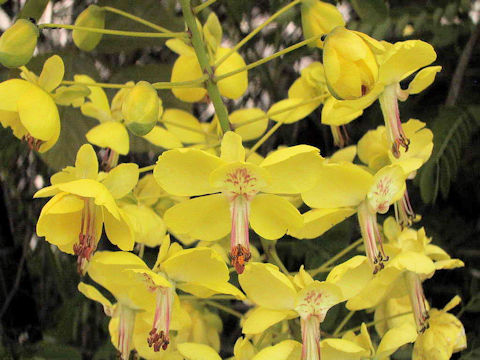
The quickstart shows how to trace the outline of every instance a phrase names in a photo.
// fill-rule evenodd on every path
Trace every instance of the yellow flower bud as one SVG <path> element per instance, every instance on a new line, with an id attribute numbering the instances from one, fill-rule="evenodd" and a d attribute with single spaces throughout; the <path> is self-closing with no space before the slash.
<path id="1" fill-rule="evenodd" d="M 158 118 L 160 104 L 157 92 L 150 83 L 143 81 L 139 81 L 126 96 L 122 106 L 122 112 L 126 125 L 132 133 L 138 136 L 143 136 L 150 132 L 153 128 Z"/>
<path id="2" fill-rule="evenodd" d="M 39 33 L 38 28 L 31 21 L 24 19 L 20 19 L 15 22 L 15 24 L 4 32 L 0 38 L 0 62 L 7 67 L 18 67 L 27 64 L 32 56 L 36 46 Z"/>
<path id="3" fill-rule="evenodd" d="M 75 22 L 75 26 L 78 26 L 103 29 L 105 25 L 105 14 L 104 10 L 100 7 L 95 5 L 90 5 L 87 9 L 82 12 L 77 18 Z M 78 30 L 73 30 L 73 40 L 76 46 L 80 49 L 84 51 L 92 51 L 98 44 L 101 41 L 103 34 L 86 31 Z"/>
<path id="4" fill-rule="evenodd" d="M 350 100 L 359 98 L 369 93 L 372 89 L 378 78 L 378 66 L 373 51 L 382 45 L 377 46 L 376 41 L 364 34 L 348 30 L 343 27 L 337 27 L 326 37 L 324 45 L 323 60 L 327 83 L 329 90 L 334 97 L 341 100 Z"/>
<path id="5" fill-rule="evenodd" d="M 342 15 L 334 5 L 317 0 L 302 0 L 301 11 L 302 26 L 305 38 L 307 39 L 315 36 L 329 33 L 331 30 L 338 26 L 345 26 L 345 22 Z M 322 49 L 323 43 L 321 39 L 308 45 L 312 47 L 317 46 Z"/>

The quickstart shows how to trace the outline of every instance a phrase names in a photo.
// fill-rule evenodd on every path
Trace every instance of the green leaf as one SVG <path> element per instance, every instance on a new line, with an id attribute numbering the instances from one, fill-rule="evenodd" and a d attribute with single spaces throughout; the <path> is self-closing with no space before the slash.
<path id="1" fill-rule="evenodd" d="M 67 359 L 72 360 L 82 360 L 81 353 L 76 349 L 70 346 L 61 344 L 52 343 L 45 341 L 38 345 L 38 349 L 35 355 L 38 357 L 50 360 L 63 360 Z"/>
<path id="2" fill-rule="evenodd" d="M 389 10 L 386 4 L 383 0 L 351 0 L 351 3 L 355 11 L 363 21 L 373 23 L 384 21 L 386 17 L 388 17 Z"/>

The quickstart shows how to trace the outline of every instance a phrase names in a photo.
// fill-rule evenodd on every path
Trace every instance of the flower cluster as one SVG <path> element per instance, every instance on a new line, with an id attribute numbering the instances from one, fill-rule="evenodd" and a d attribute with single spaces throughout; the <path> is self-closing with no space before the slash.
<path id="1" fill-rule="evenodd" d="M 181 1 L 187 32 L 158 32 L 170 38 L 165 45 L 179 56 L 173 65 L 170 82 L 150 84 L 144 80 L 117 85 L 119 89 L 110 102 L 100 83 L 85 74 L 76 74 L 73 81 L 63 81 L 64 64 L 57 54 L 46 61 L 39 77 L 24 66 L 32 56 L 40 26 L 21 19 L 0 37 L 0 63 L 21 69 L 21 78 L 0 83 L 0 122 L 35 151 L 46 152 L 54 146 L 61 132 L 58 106 L 70 106 L 100 123 L 86 133 L 86 142 L 78 151 L 75 164 L 51 176 L 51 185 L 37 191 L 35 198 L 51 197 L 39 215 L 36 232 L 63 252 L 77 256 L 77 268 L 82 277 L 77 289 L 89 299 L 99 302 L 110 319 L 109 334 L 122 359 L 128 360 L 133 349 L 144 359 L 219 359 L 222 320 L 212 307 L 238 315 L 243 335 L 234 346 L 233 360 L 386 359 L 405 344 L 413 343 L 412 360 L 446 360 L 467 346 L 462 323 L 448 311 L 460 302 L 457 296 L 441 310 L 430 307 L 421 284 L 439 270 L 463 267 L 463 262 L 448 255 L 428 237 L 409 199 L 407 187 L 433 151 L 433 134 L 420 119 L 401 120 L 398 103 L 432 85 L 440 66 L 430 66 L 437 57 L 432 45 L 417 39 L 391 43 L 348 29 L 336 6 L 316 0 L 300 0 L 303 31 L 313 56 L 322 48 L 323 60 L 310 63 L 288 90 L 287 97 L 264 110 L 254 107 L 235 109 L 229 114 L 221 98 L 238 99 L 248 91 L 248 67 L 238 51 L 241 45 L 226 47 L 220 21 L 212 11 L 203 25 L 195 16 L 188 0 Z M 361 239 L 319 269 L 287 271 L 274 248 L 284 236 L 312 240 L 355 214 Z M 321 106 L 321 123 L 329 126 L 336 144 L 343 148 L 329 157 L 320 156 L 320 149 L 309 145 L 280 146 L 264 156 L 256 151 L 281 125 L 300 121 Z M 107 10 L 94 4 L 81 13 L 73 27 L 73 42 L 84 51 L 92 51 L 101 40 Z M 344 321 L 333 335 L 320 330 L 330 308 L 344 305 L 348 310 L 374 312 L 376 337 L 370 335 L 372 323 L 341 333 Z M 344 147 L 349 140 L 344 126 L 356 119 L 378 99 L 385 124 L 367 132 L 356 145 Z M 164 149 L 155 164 L 140 169 L 136 163 L 119 163 L 121 156 L 129 154 L 133 135 Z M 212 104 L 216 115 L 205 123 L 183 109 L 165 108 L 156 90 L 168 87 L 180 101 Z M 159 249 L 155 264 L 149 264 L 142 258 L 145 246 Z M 328 267 L 361 244 L 365 253 Z M 226 306 L 241 302 L 249 309 L 244 314 Z M 379 225 L 377 214 L 394 213 Z M 399 83 L 415 74 L 405 90 Z M 107 240 L 119 249 L 104 251 Z M 269 119 L 276 124 L 267 132 Z M 93 146 L 101 150 L 100 162 Z"/>

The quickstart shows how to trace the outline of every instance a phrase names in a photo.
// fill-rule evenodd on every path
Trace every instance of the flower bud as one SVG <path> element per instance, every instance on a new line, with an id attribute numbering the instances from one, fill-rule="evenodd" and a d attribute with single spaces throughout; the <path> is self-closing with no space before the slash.
<path id="1" fill-rule="evenodd" d="M 103 29 L 105 25 L 105 14 L 104 10 L 100 7 L 95 5 L 90 5 L 87 9 L 82 12 L 77 18 L 75 22 L 75 26 L 95 28 Z M 101 40 L 103 35 L 104 34 L 87 31 L 77 30 L 73 30 L 73 40 L 76 46 L 80 49 L 84 51 L 92 51 L 98 44 Z"/>
<path id="2" fill-rule="evenodd" d="M 317 0 L 303 0 L 301 7 L 301 15 L 303 32 L 306 39 L 310 38 L 314 36 L 318 36 L 329 33 L 333 29 L 338 26 L 345 26 L 345 22 L 342 15 L 334 5 Z M 316 40 L 318 41 L 308 44 L 312 47 L 317 46 L 321 48 L 323 47 L 323 43 L 321 39 Z"/>
<path id="3" fill-rule="evenodd" d="M 132 133 L 138 136 L 142 136 L 145 135 L 151 131 L 157 122 L 160 104 L 157 92 L 149 82 L 141 81 L 135 85 L 125 97 L 122 107 L 122 112 L 126 125 Z"/>
<path id="4" fill-rule="evenodd" d="M 39 33 L 38 28 L 31 21 L 24 19 L 20 19 L 15 22 L 15 24 L 5 31 L 0 38 L 0 62 L 7 67 L 18 67 L 27 64 L 32 56 L 36 46 Z"/>
<path id="5" fill-rule="evenodd" d="M 343 27 L 336 27 L 326 38 L 324 44 L 323 60 L 327 85 L 331 94 L 336 98 L 340 100 L 350 100 L 359 98 L 369 93 L 374 86 L 378 78 L 378 65 L 372 50 L 376 50 L 377 42 L 373 39 L 364 34 L 348 30 Z"/>

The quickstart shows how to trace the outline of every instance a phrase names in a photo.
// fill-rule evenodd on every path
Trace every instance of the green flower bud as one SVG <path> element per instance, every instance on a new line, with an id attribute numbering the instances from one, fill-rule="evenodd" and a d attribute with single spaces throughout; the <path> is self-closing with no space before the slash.
<path id="1" fill-rule="evenodd" d="M 78 26 L 94 28 L 104 29 L 105 25 L 105 11 L 101 7 L 94 5 L 90 5 L 87 9 L 82 12 L 77 18 L 75 22 L 75 26 Z M 99 33 L 89 32 L 91 31 L 73 30 L 73 40 L 76 46 L 80 49 L 84 51 L 92 51 L 98 44 L 101 41 L 103 34 Z"/>
<path id="2" fill-rule="evenodd" d="M 7 67 L 17 67 L 22 66 L 29 62 L 32 56 L 36 46 L 39 33 L 37 26 L 28 20 L 24 19 L 20 19 L 15 22 L 15 24 L 5 31 L 0 38 L 0 63 Z"/>
<path id="3" fill-rule="evenodd" d="M 125 123 L 129 130 L 134 134 L 138 136 L 143 136 L 150 132 L 156 124 L 158 117 L 160 105 L 160 102 L 156 91 L 151 84 L 145 81 L 140 81 L 135 85 L 125 97 L 122 107 L 122 112 Z"/>

